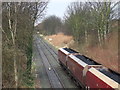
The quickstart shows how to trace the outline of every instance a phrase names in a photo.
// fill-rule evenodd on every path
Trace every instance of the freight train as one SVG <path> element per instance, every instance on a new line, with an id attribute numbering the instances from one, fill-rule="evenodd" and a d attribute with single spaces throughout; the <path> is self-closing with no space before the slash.
<path id="1" fill-rule="evenodd" d="M 88 90 L 89 89 L 96 89 L 94 90 L 98 89 L 99 90 L 101 89 L 116 90 L 114 89 L 119 90 L 120 80 L 120 74 L 117 73 L 96 62 L 93 60 L 83 55 L 82 55 L 78 52 L 72 49 L 68 48 L 60 48 L 58 51 L 58 59 L 60 64 L 69 74 L 73 79 L 74 77 L 74 81 L 76 81 L 77 85 L 79 85 L 83 88 Z"/>

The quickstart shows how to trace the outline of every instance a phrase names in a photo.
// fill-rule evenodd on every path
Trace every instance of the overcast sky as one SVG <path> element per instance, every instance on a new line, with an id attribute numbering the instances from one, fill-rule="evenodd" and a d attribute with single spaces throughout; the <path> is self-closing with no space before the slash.
<path id="1" fill-rule="evenodd" d="M 61 18 L 63 17 L 68 5 L 72 2 L 77 1 L 75 0 L 50 0 L 49 4 L 48 5 L 47 13 L 46 14 L 47 16 L 51 15 L 55 15 Z"/>
<path id="2" fill-rule="evenodd" d="M 68 6 L 68 4 L 69 6 L 71 2 L 79 1 L 82 2 L 89 1 L 87 0 L 49 0 L 48 6 L 46 7 L 48 7 L 46 12 L 46 16 L 44 17 L 47 17 L 51 15 L 55 15 L 61 18 L 62 20 L 65 13 Z M 41 22 L 43 20 L 38 20 L 37 24 Z M 96 1 L 94 0 L 88 0 L 91 1 Z M 111 0 L 113 1 L 115 0 Z M 103 0 L 101 0 L 101 1 L 102 1 Z"/>
<path id="3" fill-rule="evenodd" d="M 71 2 L 80 1 L 85 1 L 83 0 L 49 0 L 49 1 L 46 12 L 46 16 L 44 17 L 47 17 L 51 15 L 56 15 L 56 16 L 61 18 L 62 19 L 66 10 L 68 6 Z M 37 24 L 41 22 L 43 20 L 38 20 Z"/>
<path id="4" fill-rule="evenodd" d="M 48 8 L 47 11 L 46 15 L 48 16 L 51 15 L 55 15 L 59 17 L 63 18 L 63 17 L 68 5 L 72 2 L 78 1 L 82 2 L 89 1 L 93 1 L 91 2 L 95 1 L 99 1 L 97 0 L 49 0 Z M 101 1 L 106 1 L 104 0 L 98 0 Z M 116 0 L 111 0 L 112 1 L 118 1 Z M 108 0 L 106 0 L 108 1 L 110 1 Z"/>

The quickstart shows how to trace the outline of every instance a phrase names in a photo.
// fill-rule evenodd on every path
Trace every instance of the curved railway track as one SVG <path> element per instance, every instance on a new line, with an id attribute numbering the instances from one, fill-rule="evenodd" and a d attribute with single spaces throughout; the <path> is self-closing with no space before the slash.
<path id="1" fill-rule="evenodd" d="M 41 38 L 42 43 L 44 44 L 46 48 L 51 54 L 57 62 L 58 64 L 59 62 L 57 56 L 57 52 L 52 48 L 43 40 Z"/>
<path id="2" fill-rule="evenodd" d="M 48 75 L 51 87 L 52 88 L 64 88 L 64 86 L 61 81 L 59 77 L 54 68 L 49 61 L 46 55 L 43 51 L 43 49 L 42 51 L 43 47 L 37 44 L 43 43 L 42 42 L 40 39 L 36 38 L 36 45 L 38 48 L 38 50 L 41 57 L 42 55 L 42 61 L 45 67 L 47 75 Z"/>
<path id="3" fill-rule="evenodd" d="M 78 88 L 75 84 L 70 78 L 64 71 L 61 67 L 57 58 L 57 51 L 53 50 L 55 49 L 45 41 L 40 36 L 36 35 L 35 38 L 35 44 L 39 53 L 40 57 L 41 55 L 42 62 L 40 63 L 43 63 L 44 67 L 46 71 L 45 71 L 48 77 L 51 88 L 64 88 L 62 89 L 67 88 Z"/>

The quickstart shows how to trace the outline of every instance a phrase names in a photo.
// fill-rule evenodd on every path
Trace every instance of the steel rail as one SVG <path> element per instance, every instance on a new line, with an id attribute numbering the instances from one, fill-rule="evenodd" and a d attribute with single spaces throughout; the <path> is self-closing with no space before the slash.
<path id="1" fill-rule="evenodd" d="M 40 40 L 40 38 L 37 37 L 37 42 L 36 43 L 37 43 L 37 47 L 38 47 L 39 54 L 42 56 L 43 61 L 42 61 L 45 67 L 47 73 L 49 78 L 50 84 L 52 88 L 64 88 L 64 86 L 61 81 L 57 73 L 49 61 L 46 55 L 45 52 L 43 52 L 43 47 L 42 46 L 38 46 L 38 44 L 41 44 L 41 42 L 42 40 Z M 51 70 L 49 70 L 49 67 L 52 67 L 52 69 Z M 42 45 L 45 46 L 45 44 Z M 38 42 L 38 43 L 37 42 Z M 46 47 L 45 47 L 46 48 Z"/>

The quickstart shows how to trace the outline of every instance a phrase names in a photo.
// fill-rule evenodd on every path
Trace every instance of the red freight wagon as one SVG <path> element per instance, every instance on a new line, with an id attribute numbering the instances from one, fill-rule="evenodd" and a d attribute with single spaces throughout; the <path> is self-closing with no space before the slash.
<path id="1" fill-rule="evenodd" d="M 98 64 L 93 61 L 88 60 L 90 59 L 87 60 L 87 57 L 85 57 L 81 55 L 72 55 L 72 54 L 68 56 L 67 67 L 71 73 L 72 75 L 73 73 L 73 75 L 78 82 L 79 80 L 79 84 L 83 86 L 84 88 L 85 84 L 85 79 L 86 73 L 90 67 L 100 67 L 103 65 Z M 85 59 L 85 63 L 84 61 Z"/>
<path id="2" fill-rule="evenodd" d="M 107 76 L 103 73 L 96 69 L 92 67 L 91 67 L 86 74 L 86 86 L 89 88 L 93 89 L 94 88 L 98 89 L 103 88 L 103 89 L 108 88 L 107 90 L 112 90 L 117 89 L 118 90 L 118 86 L 119 84 L 115 81 Z"/>
<path id="3" fill-rule="evenodd" d="M 85 63 L 73 55 L 69 55 L 67 65 L 67 67 L 73 76 L 78 82 L 79 80 L 79 84 L 83 87 L 85 87 L 84 83 L 83 70 L 87 68 L 88 66 L 89 65 Z"/>
<path id="4" fill-rule="evenodd" d="M 66 63 L 68 56 L 69 55 L 75 53 L 79 53 L 71 49 L 67 48 L 60 48 L 58 51 L 58 60 L 60 61 L 60 65 L 61 64 L 65 67 L 66 67 Z"/>
<path id="5" fill-rule="evenodd" d="M 111 90 L 116 89 L 118 90 L 118 87 L 120 87 L 120 75 L 109 69 L 108 69 L 100 64 L 87 57 L 83 55 L 81 55 L 77 52 L 71 49 L 67 48 L 62 48 L 58 50 L 58 58 L 60 62 L 60 64 L 62 64 L 67 70 L 67 72 L 71 72 L 70 73 L 75 79 L 78 83 L 79 84 L 84 88 L 86 87 L 90 89 L 92 88 L 92 89 L 94 88 L 95 90 L 98 89 L 100 90 L 102 87 L 102 89 L 105 88 L 103 89 L 109 88 L 106 90 Z"/>

